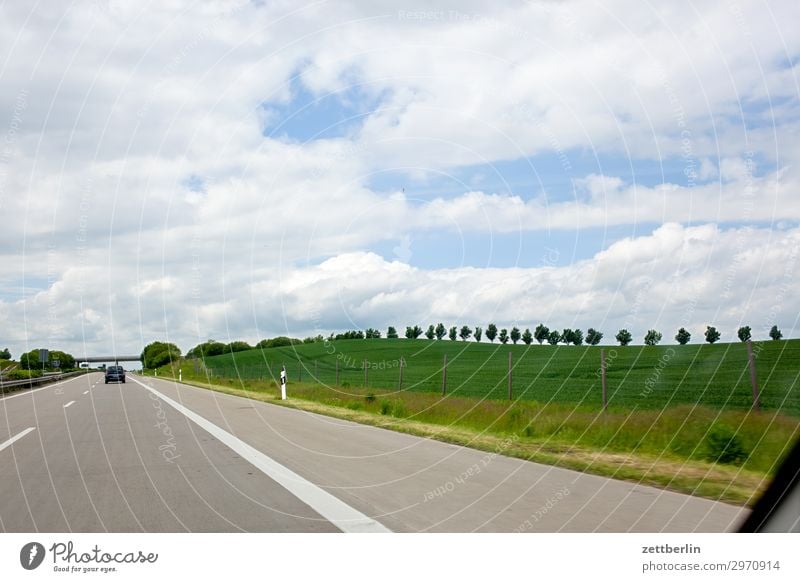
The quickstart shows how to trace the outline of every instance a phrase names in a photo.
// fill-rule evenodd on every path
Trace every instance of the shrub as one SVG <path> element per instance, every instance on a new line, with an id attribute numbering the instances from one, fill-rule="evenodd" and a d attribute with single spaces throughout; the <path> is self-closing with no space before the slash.
<path id="1" fill-rule="evenodd" d="M 376 398 L 375 394 L 370 392 L 365 397 L 365 401 L 368 403 L 373 403 L 376 399 Z"/>
<path id="2" fill-rule="evenodd" d="M 390 402 L 385 400 L 382 400 L 380 404 L 380 414 L 383 415 L 389 415 L 392 409 L 392 406 Z"/>
<path id="3" fill-rule="evenodd" d="M 391 411 L 391 415 L 398 418 L 403 418 L 408 416 L 408 412 L 403 402 L 398 400 L 394 402 Z"/>
<path id="4" fill-rule="evenodd" d="M 748 458 L 749 454 L 738 436 L 729 426 L 719 424 L 712 427 L 706 438 L 706 442 L 708 453 L 708 459 L 714 462 L 725 464 L 740 464 Z"/>
<path id="5" fill-rule="evenodd" d="M 42 375 L 41 371 L 35 370 L 26 370 L 16 369 L 18 370 L 13 370 L 5 375 L 5 380 L 23 380 L 33 378 L 37 378 Z"/>

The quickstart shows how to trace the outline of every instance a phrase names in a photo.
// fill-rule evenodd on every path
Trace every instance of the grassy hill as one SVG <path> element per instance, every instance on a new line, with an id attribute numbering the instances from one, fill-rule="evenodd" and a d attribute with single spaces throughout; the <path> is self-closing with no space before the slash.
<path id="1" fill-rule="evenodd" d="M 241 352 L 207 358 L 206 366 L 212 377 L 251 379 L 277 378 L 281 365 L 285 363 L 290 381 L 316 382 L 333 386 L 337 383 L 341 386 L 395 389 L 400 387 L 400 361 L 404 361 L 402 391 L 441 392 L 443 359 L 447 356 L 447 394 L 474 398 L 507 399 L 508 353 L 513 355 L 513 398 L 544 403 L 571 403 L 600 408 L 601 404 L 600 346 L 507 345 L 458 341 L 400 340 L 347 340 Z M 745 410 L 753 405 L 746 344 L 712 344 L 606 347 L 608 402 L 612 409 L 660 409 L 673 406 L 699 404 L 720 409 Z M 800 416 L 800 340 L 754 342 L 762 408 Z M 365 383 L 364 360 L 368 363 Z"/>

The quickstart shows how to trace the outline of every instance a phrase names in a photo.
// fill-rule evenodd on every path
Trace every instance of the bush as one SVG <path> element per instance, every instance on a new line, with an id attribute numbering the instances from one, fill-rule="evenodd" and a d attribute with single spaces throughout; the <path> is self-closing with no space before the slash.
<path id="1" fill-rule="evenodd" d="M 383 400 L 380 404 L 380 414 L 383 415 L 387 415 L 391 413 L 392 407 L 391 403 L 389 401 Z"/>
<path id="2" fill-rule="evenodd" d="M 716 425 L 711 428 L 706 438 L 707 452 L 708 459 L 714 462 L 725 464 L 740 464 L 748 458 L 749 453 L 745 448 L 741 440 L 731 428 L 725 425 Z"/>
<path id="3" fill-rule="evenodd" d="M 38 370 L 24 370 L 18 369 L 10 372 L 5 375 L 3 379 L 10 380 L 21 380 L 41 377 L 42 373 Z"/>
<path id="4" fill-rule="evenodd" d="M 376 397 L 374 393 L 369 393 L 365 396 L 365 400 L 367 403 L 371 403 L 375 401 L 376 399 Z"/>
<path id="5" fill-rule="evenodd" d="M 403 402 L 398 400 L 392 405 L 391 415 L 397 418 L 403 418 L 408 416 L 408 412 Z"/>

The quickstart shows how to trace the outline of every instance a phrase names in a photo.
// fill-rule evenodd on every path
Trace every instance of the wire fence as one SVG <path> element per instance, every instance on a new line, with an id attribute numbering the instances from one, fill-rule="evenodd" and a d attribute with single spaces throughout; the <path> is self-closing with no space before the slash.
<path id="1" fill-rule="evenodd" d="M 697 352 L 684 353 L 678 346 L 658 352 L 658 357 L 642 357 L 643 351 L 634 349 L 614 349 L 573 351 L 570 359 L 552 357 L 553 351 L 533 349 L 518 353 L 502 350 L 476 360 L 451 354 L 438 361 L 416 360 L 412 357 L 377 361 L 329 357 L 304 357 L 290 350 L 265 358 L 257 364 L 229 359 L 227 365 L 210 365 L 205 371 L 210 377 L 247 380 L 274 380 L 277 384 L 282 366 L 286 367 L 289 382 L 315 383 L 331 387 L 421 391 L 482 398 L 503 398 L 536 400 L 542 402 L 570 402 L 592 405 L 654 408 L 682 404 L 703 404 L 720 407 L 746 409 L 763 407 L 800 415 L 799 367 L 780 364 L 774 354 L 748 354 L 742 346 L 736 346 L 734 355 L 697 358 Z M 800 363 L 800 352 L 780 356 Z"/>

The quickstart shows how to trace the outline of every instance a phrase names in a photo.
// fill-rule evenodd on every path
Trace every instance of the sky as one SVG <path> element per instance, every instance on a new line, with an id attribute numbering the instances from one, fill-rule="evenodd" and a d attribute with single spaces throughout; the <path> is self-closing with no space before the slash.
<path id="1" fill-rule="evenodd" d="M 83 2 L 6 2 L 0 8 L 0 341 L 14 356 L 40 346 L 88 355 L 137 353 L 152 340 L 175 342 L 185 351 L 206 339 L 255 341 L 279 335 L 302 337 L 352 329 L 445 325 L 600 329 L 607 345 L 624 326 L 640 344 L 647 329 L 661 330 L 667 343 L 682 326 L 699 342 L 707 325 L 717 326 L 724 341 L 735 341 L 738 326 L 751 325 L 754 339 L 765 339 L 773 324 L 787 337 L 800 337 L 800 167 L 800 89 L 798 74 L 800 3 L 789 1 L 647 3 L 635 1 L 449 2 L 120 2 Z"/>

